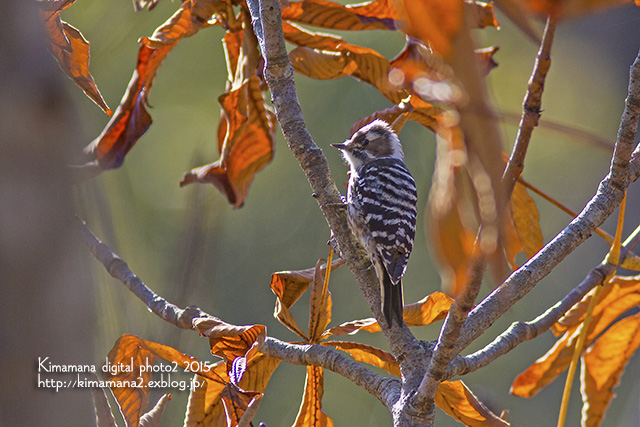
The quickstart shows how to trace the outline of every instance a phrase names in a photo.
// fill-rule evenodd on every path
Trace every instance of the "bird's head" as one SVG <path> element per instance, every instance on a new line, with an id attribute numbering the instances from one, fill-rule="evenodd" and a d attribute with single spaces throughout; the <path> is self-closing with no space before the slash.
<path id="1" fill-rule="evenodd" d="M 404 161 L 404 156 L 400 142 L 397 136 L 388 124 L 381 120 L 377 119 L 372 122 L 364 126 L 354 133 L 352 137 L 344 142 L 330 145 L 341 150 L 346 161 L 350 164 L 353 169 L 357 169 L 361 166 L 379 158 L 389 157 L 398 159 Z"/>

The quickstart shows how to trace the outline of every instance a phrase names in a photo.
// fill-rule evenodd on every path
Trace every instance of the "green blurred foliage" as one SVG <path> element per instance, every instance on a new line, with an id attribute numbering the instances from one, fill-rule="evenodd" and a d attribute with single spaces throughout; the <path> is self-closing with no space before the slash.
<path id="1" fill-rule="evenodd" d="M 184 171 L 217 160 L 215 135 L 219 114 L 217 99 L 224 89 L 226 70 L 219 27 L 211 27 L 182 42 L 168 55 L 159 71 L 149 98 L 154 124 L 128 156 L 123 166 L 77 186 L 78 209 L 96 234 L 126 260 L 133 271 L 156 292 L 180 306 L 195 305 L 233 324 L 267 324 L 269 335 L 286 340 L 298 339 L 272 317 L 275 299 L 268 286 L 272 271 L 308 268 L 327 256 L 329 232 L 304 176 L 279 132 L 274 162 L 256 176 L 244 208 L 233 210 L 213 186 L 192 185 L 182 189 L 177 186 Z M 543 102 L 544 117 L 579 127 L 614 141 L 627 86 L 628 70 L 640 45 L 640 10 L 632 6 L 560 24 Z M 91 41 L 91 71 L 110 107 L 116 108 L 135 66 L 138 38 L 149 35 L 175 11 L 179 4 L 163 1 L 151 12 L 134 13 L 129 0 L 78 2 L 61 15 Z M 538 129 L 534 135 L 525 169 L 525 178 L 574 210 L 580 210 L 608 169 L 610 153 L 580 141 Z M 352 122 L 391 105 L 371 87 L 349 78 L 320 82 L 296 75 L 298 92 L 309 130 L 328 158 L 338 187 L 347 180 L 345 164 L 328 144 L 346 139 Z M 126 333 L 170 345 L 204 360 L 210 359 L 207 341 L 188 331 L 179 331 L 156 318 L 88 256 L 86 262 L 93 266 L 98 308 L 94 347 L 98 364 L 119 336 Z M 507 393 L 512 379 L 553 344 L 549 333 L 523 345 L 486 368 L 464 378 L 472 390 L 497 413 L 506 408 L 515 426 L 554 425 L 564 381 L 558 381 L 531 400 L 516 399 Z M 499 45 L 498 66 L 487 79 L 497 110 L 519 113 L 537 47 L 499 14 L 501 28 L 478 31 L 479 46 Z M 608 247 L 594 237 L 575 253 L 470 348 L 480 348 L 516 320 L 531 320 L 563 296 L 602 260 Z M 324 409 L 337 425 L 363 426 L 388 425 L 391 417 L 377 400 L 336 374 L 326 373 Z M 281 365 L 273 376 L 257 418 L 271 427 L 292 424 L 303 392 L 304 367 Z M 415 123 L 409 123 L 401 133 L 408 165 L 417 180 L 423 216 L 434 162 L 434 136 Z M 404 281 L 406 303 L 439 289 L 439 277 L 433 265 L 420 219 L 417 242 Z M 370 315 L 346 266 L 332 274 L 333 324 Z M 638 425 L 637 356 L 630 366 L 606 419 L 607 426 Z M 403 37 L 397 34 L 378 31 L 365 34 L 341 33 L 349 42 L 375 48 L 390 59 L 403 47 Z M 77 90 L 73 93 L 87 143 L 100 133 L 108 118 Z M 536 197 L 546 241 L 567 224 L 569 218 Z M 169 389 L 174 395 L 162 425 L 180 424 L 188 393 Z M 303 297 L 293 310 L 301 327 L 306 327 L 308 298 Z M 578 425 L 580 401 L 575 393 L 567 425 Z M 514 138 L 516 125 L 504 124 L 504 142 L 507 153 Z M 435 340 L 438 326 L 416 330 L 419 339 Z M 364 334 L 355 338 L 386 348 L 382 337 Z M 629 212 L 637 211 L 640 195 L 632 186 Z M 438 426 L 459 425 L 442 413 L 438 413 Z M 488 281 L 484 294 L 494 286 Z"/>

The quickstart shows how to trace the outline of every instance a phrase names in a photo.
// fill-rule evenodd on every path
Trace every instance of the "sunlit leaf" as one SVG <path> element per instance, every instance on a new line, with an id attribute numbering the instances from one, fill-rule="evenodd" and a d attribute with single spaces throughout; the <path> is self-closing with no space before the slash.
<path id="1" fill-rule="evenodd" d="M 331 294 L 328 289 L 324 289 L 326 269 L 324 273 L 322 269 L 322 260 L 318 260 L 315 269 L 314 278 L 311 287 L 310 298 L 309 321 L 309 337 L 310 343 L 317 343 L 325 329 L 331 320 L 331 309 L 332 307 Z"/>
<path id="2" fill-rule="evenodd" d="M 220 396 L 225 412 L 227 421 L 226 425 L 231 426 L 236 426 L 241 418 L 242 418 L 248 406 L 255 397 L 261 393 L 254 392 L 247 392 L 240 389 L 236 386 L 232 384 L 227 384 L 223 389 Z"/>
<path id="3" fill-rule="evenodd" d="M 516 256 L 524 250 L 517 235 L 510 212 L 507 213 L 506 223 L 504 227 L 504 234 L 505 232 L 503 249 L 506 260 L 512 270 L 514 270 L 519 267 L 516 263 Z"/>
<path id="4" fill-rule="evenodd" d="M 236 357 L 250 356 L 257 353 L 260 349 L 266 336 L 266 327 L 262 325 L 250 325 L 238 326 L 227 323 L 219 319 L 209 317 L 194 320 L 194 325 L 198 330 L 202 336 L 208 337 L 210 342 L 212 354 L 222 357 L 227 363 L 228 369 L 231 369 L 231 364 Z"/>
<path id="5" fill-rule="evenodd" d="M 614 396 L 613 389 L 618 383 L 626 365 L 631 357 L 640 345 L 640 313 L 619 321 L 603 334 L 582 356 L 581 381 L 581 388 L 583 399 L 582 426 L 589 427 L 595 427 L 601 425 L 606 410 Z"/>
<path id="6" fill-rule="evenodd" d="M 491 47 L 480 49 L 475 50 L 478 60 L 478 64 L 485 75 L 498 66 L 498 64 L 494 58 L 494 56 L 499 49 L 499 46 L 491 46 Z"/>
<path id="7" fill-rule="evenodd" d="M 392 354 L 372 346 L 360 343 L 344 341 L 327 341 L 322 343 L 322 345 L 335 347 L 350 354 L 356 361 L 367 363 L 380 368 L 388 372 L 393 376 L 400 377 L 401 374 L 399 366 Z"/>
<path id="8" fill-rule="evenodd" d="M 516 182 L 511 198 L 509 206 L 512 220 L 519 240 L 524 250 L 527 260 L 532 257 L 543 247 L 543 238 L 539 223 L 539 214 L 535 203 L 521 183 Z"/>
<path id="9" fill-rule="evenodd" d="M 438 407 L 457 420 L 467 426 L 474 427 L 499 427 L 510 426 L 507 422 L 497 416 L 484 406 L 462 381 L 446 381 L 439 384 L 434 401 Z"/>
<path id="10" fill-rule="evenodd" d="M 308 426 L 321 427 L 328 427 L 333 426 L 333 422 L 322 410 L 322 400 L 324 389 L 323 368 L 316 366 L 307 366 L 307 373 L 305 383 L 305 389 L 302 402 L 293 427 L 304 427 Z"/>
<path id="11" fill-rule="evenodd" d="M 418 38 L 431 47 L 442 56 L 446 57 L 450 55 L 452 47 L 452 38 L 459 32 L 462 25 L 464 9 L 464 4 L 462 0 L 426 0 L 422 1 L 402 0 L 392 0 L 401 31 L 411 36 Z"/>
<path id="12" fill-rule="evenodd" d="M 257 172 L 261 170 L 272 160 L 275 141 L 276 118 L 274 113 L 266 107 L 260 86 L 260 79 L 254 76 L 239 88 L 223 95 L 220 99 L 225 114 L 221 118 L 219 126 L 219 146 L 222 146 L 222 154 L 224 158 L 212 164 L 196 168 L 185 174 L 180 184 L 182 186 L 195 182 L 206 183 L 211 183 L 225 195 L 234 208 L 238 208 L 243 205 L 250 186 Z M 239 114 L 245 118 L 238 118 Z"/>
<path id="13" fill-rule="evenodd" d="M 120 408 L 121 412 L 127 421 L 127 426 L 137 426 L 143 411 L 148 405 L 149 382 L 154 374 L 148 367 L 154 365 L 158 358 L 162 358 L 170 362 L 175 362 L 177 367 L 189 369 L 214 382 L 223 383 L 222 379 L 213 371 L 209 369 L 196 359 L 180 352 L 171 347 L 141 339 L 131 335 L 123 335 L 115 344 L 107 357 L 110 369 L 102 376 L 107 380 L 112 381 L 116 386 L 110 388 Z"/>
<path id="14" fill-rule="evenodd" d="M 552 381 L 567 368 L 571 360 L 577 340 L 582 328 L 582 320 L 592 296 L 591 292 L 563 318 L 560 324 L 554 325 L 554 333 L 565 332 L 550 350 L 516 378 L 512 386 L 512 393 L 522 397 L 531 397 Z M 594 309 L 585 342 L 585 346 L 588 346 L 627 310 L 640 304 L 640 277 L 624 278 L 615 276 L 611 281 L 609 285 L 602 290 L 597 304 Z"/>
<path id="15" fill-rule="evenodd" d="M 226 383 L 219 383 L 195 376 L 196 386 L 192 391 L 189 398 L 187 415 L 185 417 L 185 427 L 202 427 L 227 425 L 227 417 L 222 399 L 222 394 L 229 379 L 226 375 L 226 366 L 223 362 L 214 367 L 215 372 L 225 379 Z M 246 390 L 254 397 L 256 392 L 263 393 L 272 374 L 280 362 L 280 360 L 258 353 L 248 359 L 246 365 L 247 369 L 238 387 L 234 387 L 234 394 Z"/>
<path id="16" fill-rule="evenodd" d="M 98 89 L 94 79 L 89 70 L 90 56 L 89 52 L 90 44 L 76 28 L 61 20 L 59 13 L 64 9 L 70 6 L 76 0 L 61 0 L 57 1 L 37 2 L 42 10 L 41 15 L 44 22 L 44 27 L 50 42 L 50 49 L 62 69 L 88 97 L 110 116 L 113 112 L 107 105 Z"/>
<path id="17" fill-rule="evenodd" d="M 122 165 L 124 158 L 150 126 L 152 121 L 147 109 L 147 98 L 158 68 L 163 60 L 171 49 L 171 46 L 158 48 L 150 48 L 143 43 L 139 48 L 137 65 L 124 96 L 115 112 L 101 134 L 85 148 L 85 152 L 94 156 L 102 169 L 116 168 Z"/>
<path id="18" fill-rule="evenodd" d="M 279 272 L 272 274 L 270 287 L 276 296 L 276 306 L 274 316 L 284 325 L 304 339 L 305 342 L 309 342 L 309 338 L 303 331 L 299 329 L 294 319 L 289 310 L 307 289 L 314 279 L 318 266 L 303 270 Z M 332 262 L 332 270 L 344 264 L 342 259 L 337 259 Z M 326 270 L 326 263 L 319 266 L 319 274 L 324 275 Z"/>
<path id="19" fill-rule="evenodd" d="M 597 305 L 593 310 L 591 325 L 602 323 L 608 324 L 629 309 L 640 304 L 640 276 L 628 277 L 618 276 L 614 276 L 610 281 L 606 287 L 601 290 Z M 568 311 L 552 328 L 555 335 L 560 335 L 568 330 L 572 330 L 582 323 L 588 306 L 590 304 L 592 293 L 590 292 L 577 304 Z"/>
<path id="20" fill-rule="evenodd" d="M 451 298 L 445 294 L 440 292 L 435 292 L 415 303 L 404 305 L 403 317 L 408 326 L 423 326 L 444 319 L 452 302 Z M 378 332 L 382 329 L 373 317 L 364 319 L 346 322 L 329 329 L 323 333 L 322 337 L 327 338 L 332 335 L 336 336 L 351 335 L 361 331 L 372 333 Z"/>
<path id="21" fill-rule="evenodd" d="M 146 39 L 145 43 L 151 47 L 158 47 L 173 44 L 185 37 L 192 36 L 201 29 L 207 27 L 209 21 L 214 14 L 227 11 L 226 3 L 220 0 L 192 0 L 183 2 L 182 6 L 177 10 L 173 16 L 162 25 L 156 29 L 153 35 Z"/>
<path id="22" fill-rule="evenodd" d="M 133 0 L 134 10 L 136 11 L 140 11 L 147 7 L 149 11 L 156 7 L 160 0 Z"/>
<path id="23" fill-rule="evenodd" d="M 404 305 L 403 317 L 408 326 L 421 326 L 428 325 L 445 318 L 453 301 L 449 296 L 441 292 L 435 292 L 415 303 Z"/>
<path id="24" fill-rule="evenodd" d="M 333 2 L 320 0 L 304 0 L 306 1 L 291 2 L 282 11 L 282 19 L 329 29 L 354 31 L 378 29 L 395 29 L 395 24 L 387 0 L 377 0 L 367 3 L 345 6 Z"/>

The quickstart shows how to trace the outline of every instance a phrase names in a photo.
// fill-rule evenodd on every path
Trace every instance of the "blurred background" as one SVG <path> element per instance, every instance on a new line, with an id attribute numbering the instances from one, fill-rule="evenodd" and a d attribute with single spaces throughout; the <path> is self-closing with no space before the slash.
<path id="1" fill-rule="evenodd" d="M 273 318 L 275 298 L 268 286 L 272 272 L 308 268 L 327 256 L 329 232 L 303 173 L 277 131 L 276 158 L 255 178 L 244 207 L 235 211 L 213 186 L 196 185 L 178 188 L 184 171 L 218 160 L 215 137 L 220 110 L 217 98 L 225 88 L 226 68 L 219 27 L 210 27 L 179 43 L 163 62 L 149 97 L 153 125 L 128 155 L 122 167 L 69 188 L 55 165 L 74 163 L 76 154 L 99 134 L 109 119 L 60 70 L 41 44 L 36 21 L 13 0 L 4 19 L 3 47 L 2 73 L 4 90 L 0 92 L 3 132 L 0 177 L 2 316 L 3 380 L 12 379 L 13 389 L 3 390 L 0 412 L 0 425 L 90 425 L 94 418 L 89 390 L 62 390 L 57 393 L 36 388 L 35 369 L 37 357 L 51 355 L 55 362 L 101 364 L 116 340 L 125 333 L 175 347 L 202 360 L 212 360 L 206 340 L 160 321 L 95 261 L 68 229 L 66 217 L 76 211 L 100 239 L 110 246 L 151 289 L 179 306 L 196 305 L 231 324 L 266 324 L 270 336 L 295 342 L 298 338 Z M 640 8 L 630 5 L 560 23 L 557 31 L 543 100 L 544 118 L 593 133 L 613 144 L 624 105 L 629 69 L 640 48 Z M 91 72 L 109 107 L 117 107 L 135 66 L 139 37 L 147 36 L 172 15 L 180 4 L 162 0 L 153 11 L 134 12 L 130 0 L 79 1 L 62 13 L 62 19 L 79 29 L 91 43 Z M 524 171 L 524 178 L 575 211 L 581 210 L 609 169 L 611 149 L 542 128 L 535 131 Z M 330 143 L 345 140 L 353 122 L 391 104 L 373 88 L 350 78 L 320 82 L 296 75 L 297 89 L 309 130 L 329 160 L 336 182 L 347 182 L 346 167 Z M 529 401 L 509 395 L 510 382 L 555 343 L 549 332 L 462 379 L 497 414 L 506 409 L 513 426 L 556 425 L 564 381 L 564 375 Z M 476 32 L 479 47 L 500 46 L 495 58 L 499 64 L 487 77 L 496 110 L 518 116 L 537 47 L 498 11 L 500 30 L 491 28 Z M 566 294 L 607 255 L 607 244 L 593 236 L 467 350 L 481 348 L 515 321 L 533 319 Z M 390 425 L 391 416 L 377 400 L 338 375 L 326 372 L 323 408 L 338 426 Z M 282 363 L 272 376 L 256 420 L 272 427 L 293 424 L 302 397 L 305 368 Z M 422 220 L 434 164 L 434 134 L 415 123 L 407 123 L 401 134 L 408 165 L 418 185 Z M 638 355 L 630 361 L 603 425 L 627 427 L 640 425 L 640 370 Z M 414 302 L 441 287 L 419 219 L 416 243 L 404 281 L 406 303 Z M 332 273 L 333 325 L 371 315 L 348 270 L 343 267 Z M 400 34 L 379 31 L 363 33 L 340 33 L 348 42 L 373 48 L 393 59 L 405 42 Z M 545 243 L 571 219 L 536 196 Z M 161 425 L 181 425 L 189 391 L 155 390 L 149 400 L 154 403 L 163 391 L 174 393 Z M 640 194 L 637 184 L 630 186 L 626 235 L 637 225 Z M 581 403 L 576 380 L 567 425 L 579 425 Z M 509 153 L 518 122 L 507 119 L 502 126 L 505 150 Z M 304 296 L 292 310 L 304 330 L 308 317 L 308 297 Z M 435 340 L 439 325 L 413 330 L 419 339 Z M 386 349 L 381 336 L 362 333 L 353 338 Z M 437 426 L 460 425 L 440 411 Z M 45 108 L 33 118 L 23 113 L 44 102 Z M 20 396 L 37 401 L 28 415 Z M 603 227 L 613 235 L 615 224 L 610 220 Z M 482 292 L 486 295 L 494 284 L 488 282 Z"/>

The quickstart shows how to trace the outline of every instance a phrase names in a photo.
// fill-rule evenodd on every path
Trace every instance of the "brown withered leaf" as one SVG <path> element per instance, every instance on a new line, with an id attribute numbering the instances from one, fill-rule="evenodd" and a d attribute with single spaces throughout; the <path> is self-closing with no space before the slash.
<path id="1" fill-rule="evenodd" d="M 534 256 L 543 246 L 543 238 L 539 223 L 539 213 L 534 201 L 528 193 L 525 187 L 521 183 L 516 182 L 509 204 L 509 208 L 515 231 L 528 259 Z"/>
<path id="2" fill-rule="evenodd" d="M 222 394 L 230 379 L 227 375 L 225 363 L 221 362 L 214 367 L 215 372 L 225 379 L 225 383 L 213 382 L 202 377 L 195 376 L 196 386 L 190 393 L 187 412 L 185 416 L 185 427 L 198 427 L 227 425 L 227 418 L 225 412 L 225 406 L 222 400 Z M 248 359 L 245 373 L 239 384 L 239 390 L 247 390 L 255 396 L 254 392 L 263 393 L 272 374 L 281 361 L 258 353 Z"/>
<path id="3" fill-rule="evenodd" d="M 435 398 L 436 405 L 452 417 L 467 426 L 474 427 L 501 427 L 510 426 L 507 422 L 496 415 L 483 405 L 471 391 L 466 386 L 462 381 L 443 381 L 438 387 Z"/>
<path id="4" fill-rule="evenodd" d="M 106 103 L 97 87 L 94 79 L 89 70 L 90 53 L 89 55 L 90 44 L 76 28 L 61 20 L 60 12 L 73 4 L 76 0 L 60 0 L 56 1 L 37 2 L 40 7 L 45 31 L 49 39 L 51 52 L 58 62 L 61 68 L 89 98 L 109 116 L 113 113 Z"/>
<path id="5" fill-rule="evenodd" d="M 282 19 L 323 28 L 338 30 L 357 31 L 379 29 L 387 29 L 392 30 L 396 29 L 392 13 L 387 0 L 376 0 L 371 2 L 346 6 L 333 2 L 321 0 L 308 0 L 304 1 L 291 2 L 282 11 Z"/>
<path id="6" fill-rule="evenodd" d="M 395 14 L 398 20 L 399 29 L 410 36 L 418 38 L 428 45 L 445 58 L 450 55 L 452 48 L 452 39 L 459 31 L 462 25 L 464 9 L 464 4 L 462 0 L 430 0 L 418 2 L 409 0 L 392 0 Z"/>
<path id="7" fill-rule="evenodd" d="M 399 365 L 396 361 L 392 354 L 375 347 L 365 344 L 346 341 L 327 341 L 320 344 L 327 346 L 332 346 L 348 353 L 357 361 L 367 363 L 380 368 L 397 377 L 401 376 Z"/>
<path id="8" fill-rule="evenodd" d="M 510 212 L 507 212 L 507 215 L 505 219 L 504 234 L 503 250 L 505 255 L 505 258 L 511 269 L 514 270 L 518 268 L 516 261 L 516 256 L 524 250 L 517 235 Z"/>
<path id="9" fill-rule="evenodd" d="M 182 186 L 192 183 L 211 183 L 223 193 L 231 204 L 236 208 L 242 207 L 256 173 L 263 169 L 273 158 L 275 139 L 275 132 L 277 123 L 275 115 L 265 104 L 258 77 L 252 76 L 239 88 L 225 94 L 220 97 L 224 112 L 220 119 L 218 138 L 224 157 L 212 164 L 196 168 L 185 174 L 180 184 Z M 235 121 L 231 122 L 227 117 L 233 117 Z M 238 114 L 245 117 L 238 120 Z"/>
<path id="10" fill-rule="evenodd" d="M 346 76 L 350 76 L 369 84 L 374 87 L 383 95 L 393 103 L 397 104 L 408 95 L 405 91 L 396 87 L 389 82 L 388 76 L 390 69 L 389 61 L 373 49 L 366 48 L 354 45 L 343 43 L 334 50 L 318 50 L 300 46 L 290 51 L 289 56 L 295 71 L 308 77 L 319 79 L 333 79 Z"/>
<path id="11" fill-rule="evenodd" d="M 224 383 L 218 375 L 196 359 L 180 352 L 171 347 L 149 341 L 130 335 L 123 335 L 117 341 L 107 357 L 108 362 L 111 369 L 103 374 L 104 379 L 122 383 L 124 386 L 111 388 L 114 397 L 118 403 L 122 414 L 127 421 L 127 426 L 137 426 L 143 411 L 148 405 L 149 382 L 154 374 L 146 367 L 154 365 L 158 358 L 173 362 L 182 367 L 197 373 L 213 382 Z"/>
<path id="12" fill-rule="evenodd" d="M 493 27 L 499 29 L 500 27 L 494 12 L 493 2 L 485 3 L 477 1 L 464 1 L 465 12 L 468 13 L 469 25 L 473 25 L 476 28 L 481 29 L 489 27 Z"/>
<path id="13" fill-rule="evenodd" d="M 476 55 L 478 59 L 478 63 L 481 69 L 485 75 L 498 66 L 498 64 L 494 58 L 494 56 L 499 49 L 499 46 L 493 46 L 489 47 L 475 50 Z"/>
<path id="14" fill-rule="evenodd" d="M 405 321 L 408 326 L 423 326 L 428 325 L 445 318 L 453 301 L 449 296 L 441 292 L 434 292 L 417 302 L 410 304 L 404 306 L 403 316 Z"/>
<path id="15" fill-rule="evenodd" d="M 102 170 L 120 167 L 124 161 L 125 157 L 153 122 L 147 110 L 148 102 L 148 95 L 159 66 L 173 46 L 151 48 L 145 45 L 143 39 L 139 50 L 137 64 L 124 96 L 115 112 L 100 135 L 85 148 L 85 153 L 89 154 L 95 158 Z"/>
<path id="16" fill-rule="evenodd" d="M 305 381 L 305 389 L 302 401 L 293 427 L 304 427 L 308 426 L 321 427 L 328 427 L 333 426 L 333 422 L 322 410 L 322 400 L 324 389 L 323 368 L 316 366 L 307 366 L 307 373 Z"/>
<path id="17" fill-rule="evenodd" d="M 415 303 L 404 305 L 403 317 L 408 326 L 425 326 L 445 318 L 453 299 L 440 292 L 435 292 Z M 322 338 L 325 339 L 332 335 L 336 336 L 351 335 L 356 333 L 361 330 L 371 333 L 379 332 L 382 329 L 373 317 L 364 319 L 346 322 L 329 329 L 323 333 Z"/>
<path id="18" fill-rule="evenodd" d="M 326 266 L 324 273 L 322 269 L 322 258 L 317 263 L 315 268 L 314 277 L 311 287 L 310 296 L 309 321 L 308 329 L 309 337 L 309 342 L 314 344 L 318 342 L 326 327 L 331 322 L 331 311 L 332 307 L 331 294 L 325 286 Z"/>
<path id="19" fill-rule="evenodd" d="M 613 389 L 618 383 L 627 363 L 640 345 L 640 313 L 619 321 L 603 334 L 582 356 L 581 390 L 583 399 L 582 426 L 593 427 L 601 425 L 606 410 L 614 396 Z"/>
<path id="20" fill-rule="evenodd" d="M 284 325 L 304 339 L 305 342 L 309 342 L 309 338 L 297 325 L 289 310 L 306 290 L 313 281 L 316 274 L 324 276 L 326 269 L 326 264 L 316 265 L 316 267 L 303 270 L 277 272 L 272 274 L 270 286 L 271 290 L 276 296 L 276 306 L 274 316 Z M 332 262 L 332 270 L 344 264 L 344 260 L 337 259 Z"/>
<path id="21" fill-rule="evenodd" d="M 258 352 L 264 342 L 266 335 L 266 327 L 263 325 L 250 325 L 238 326 L 227 323 L 219 319 L 208 317 L 210 318 L 195 319 L 194 324 L 202 336 L 208 337 L 211 345 L 211 353 L 223 358 L 227 364 L 227 370 L 230 370 L 234 359 L 241 357 L 250 357 Z"/>
<path id="22" fill-rule="evenodd" d="M 155 30 L 153 35 L 146 40 L 146 44 L 151 47 L 158 47 L 173 44 L 185 37 L 189 37 L 195 34 L 201 29 L 211 25 L 208 23 L 214 14 L 226 12 L 227 8 L 226 3 L 220 0 L 193 0 L 184 2 L 180 8 L 163 24 Z"/>
<path id="23" fill-rule="evenodd" d="M 161 418 L 169 401 L 173 398 L 171 394 L 164 394 L 158 401 L 151 410 L 143 415 L 140 419 L 140 427 L 159 427 Z"/>
<path id="24" fill-rule="evenodd" d="M 313 32 L 287 21 L 283 21 L 283 32 L 285 40 L 293 44 L 314 49 L 336 51 L 339 47 L 340 44 L 345 43 L 344 39 L 335 35 Z"/>
<path id="25" fill-rule="evenodd" d="M 226 414 L 226 425 L 231 426 L 237 426 L 239 421 L 243 416 L 249 405 L 255 397 L 260 395 L 260 393 L 254 392 L 247 392 L 240 389 L 236 386 L 232 384 L 227 384 L 222 390 L 220 397 Z"/>
<path id="26" fill-rule="evenodd" d="M 598 323 L 608 324 L 629 309 L 640 304 L 640 276 L 629 277 L 619 276 L 614 276 L 607 285 L 601 290 L 598 302 L 592 313 L 591 328 Z M 592 293 L 590 292 L 577 304 L 568 311 L 552 328 L 552 332 L 557 336 L 569 330 L 573 330 L 583 322 L 586 312 L 591 300 Z"/>
<path id="27" fill-rule="evenodd" d="M 531 397 L 552 381 L 567 368 L 571 360 L 578 337 L 582 329 L 582 321 L 592 294 L 591 292 L 577 305 L 568 312 L 559 325 L 554 326 L 554 334 L 565 332 L 562 336 L 549 351 L 515 379 L 511 390 L 513 394 L 523 397 Z M 589 345 L 626 311 L 640 304 L 640 277 L 623 278 L 615 276 L 611 281 L 609 285 L 601 291 L 599 300 L 594 309 L 585 341 L 585 347 Z"/>

